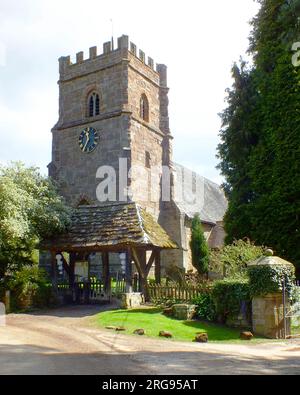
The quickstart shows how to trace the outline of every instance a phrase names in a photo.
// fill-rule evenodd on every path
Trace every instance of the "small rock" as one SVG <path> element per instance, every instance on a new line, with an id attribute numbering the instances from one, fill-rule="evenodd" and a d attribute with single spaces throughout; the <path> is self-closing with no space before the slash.
<path id="1" fill-rule="evenodd" d="M 254 337 L 252 333 L 250 332 L 241 332 L 240 337 L 241 340 L 245 340 L 249 341 L 252 340 L 253 336 Z"/>
<path id="2" fill-rule="evenodd" d="M 123 327 L 118 327 L 114 329 L 118 332 L 125 331 L 127 330 Z"/>
<path id="3" fill-rule="evenodd" d="M 160 331 L 159 335 L 160 337 L 171 338 L 173 337 L 171 333 L 169 332 L 164 331 Z"/>
<path id="4" fill-rule="evenodd" d="M 208 341 L 208 334 L 206 333 L 198 333 L 195 338 L 195 341 L 201 343 L 207 343 Z"/>
<path id="5" fill-rule="evenodd" d="M 145 335 L 145 330 L 143 329 L 138 329 L 134 331 L 135 336 L 136 335 L 140 335 L 141 336 Z"/>
<path id="6" fill-rule="evenodd" d="M 116 327 L 114 326 L 107 326 L 106 329 L 112 330 L 116 330 Z"/>
<path id="7" fill-rule="evenodd" d="M 164 309 L 163 313 L 164 315 L 169 317 L 173 315 L 173 309 L 171 308 L 168 308 Z"/>

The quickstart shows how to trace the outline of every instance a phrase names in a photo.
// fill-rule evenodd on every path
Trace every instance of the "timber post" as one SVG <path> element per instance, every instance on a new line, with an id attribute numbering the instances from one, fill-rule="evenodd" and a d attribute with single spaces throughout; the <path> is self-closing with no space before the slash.
<path id="1" fill-rule="evenodd" d="M 161 284 L 161 261 L 160 250 L 156 250 L 155 253 L 155 280 L 156 284 Z"/>
<path id="2" fill-rule="evenodd" d="M 133 289 L 132 282 L 132 255 L 130 249 L 128 249 L 128 250 L 126 253 L 126 265 L 125 269 L 126 287 L 126 293 L 132 293 Z"/>
<path id="3" fill-rule="evenodd" d="M 111 295 L 111 282 L 109 264 L 109 253 L 107 252 L 103 252 L 102 255 L 103 274 L 104 284 L 104 290 L 106 294 Z"/>

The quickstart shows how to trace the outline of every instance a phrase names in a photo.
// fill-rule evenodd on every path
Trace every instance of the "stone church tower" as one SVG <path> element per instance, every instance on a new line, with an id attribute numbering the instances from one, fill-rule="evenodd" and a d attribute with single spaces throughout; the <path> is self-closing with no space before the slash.
<path id="1" fill-rule="evenodd" d="M 152 215 L 178 245 L 179 249 L 162 253 L 162 266 L 176 265 L 186 270 L 193 269 L 190 249 L 191 229 L 191 222 L 194 215 L 199 212 L 210 248 L 222 246 L 224 240 L 223 217 L 227 207 L 227 202 L 223 192 L 218 185 L 177 164 L 172 164 L 172 138 L 169 127 L 168 104 L 167 67 L 161 64 L 155 66 L 152 58 L 148 57 L 124 35 L 118 39 L 117 49 L 113 48 L 113 42 L 108 42 L 103 45 L 103 53 L 98 55 L 96 46 L 89 49 L 89 59 L 84 59 L 83 51 L 76 54 L 76 62 L 72 63 L 70 57 L 59 58 L 59 119 L 53 130 L 52 161 L 49 165 L 49 175 L 58 181 L 61 193 L 72 207 L 80 205 L 101 205 L 107 203 L 99 198 L 99 188 L 105 180 L 115 180 L 115 187 L 111 191 L 108 187 L 109 201 L 124 202 L 129 200 L 138 203 Z M 191 200 L 186 201 L 176 197 L 187 178 L 191 180 L 189 185 L 184 185 L 184 192 L 189 198 L 195 196 L 195 185 L 201 185 L 195 204 L 190 204 Z"/>
<path id="2" fill-rule="evenodd" d="M 71 63 L 70 57 L 59 58 L 59 119 L 52 131 L 53 135 L 52 160 L 49 166 L 49 174 L 59 182 L 62 194 L 71 206 L 82 204 L 101 204 L 96 194 L 97 188 L 103 177 L 103 173 L 97 178 L 97 170 L 103 166 L 110 166 L 116 171 L 116 185 L 115 196 L 117 201 L 124 201 L 124 191 L 130 190 L 130 199 L 142 205 L 158 220 L 160 212 L 160 205 L 162 166 L 171 167 L 171 136 L 169 128 L 168 107 L 167 66 L 160 64 L 154 66 L 153 58 L 146 59 L 145 53 L 128 40 L 128 36 L 123 36 L 118 39 L 118 48 L 113 50 L 111 41 L 103 45 L 103 54 L 97 55 L 97 47 L 90 48 L 89 58 L 85 60 L 82 51 L 76 55 L 76 63 Z M 132 172 L 128 180 L 126 174 L 132 168 Z"/>

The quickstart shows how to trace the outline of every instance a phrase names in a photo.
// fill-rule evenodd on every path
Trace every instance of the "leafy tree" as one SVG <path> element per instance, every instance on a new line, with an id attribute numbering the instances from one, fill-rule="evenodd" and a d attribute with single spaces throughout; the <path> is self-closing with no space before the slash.
<path id="1" fill-rule="evenodd" d="M 15 271 L 24 265 L 32 264 L 34 261 L 35 250 L 41 238 L 50 236 L 54 233 L 63 231 L 69 222 L 70 216 L 69 210 L 57 192 L 56 187 L 50 179 L 40 175 L 37 169 L 33 167 L 27 169 L 22 163 L 14 163 L 9 166 L 0 166 L 0 278 L 2 278 L 9 272 Z"/>
<path id="2" fill-rule="evenodd" d="M 193 265 L 197 270 L 201 274 L 207 274 L 209 266 L 209 249 L 202 227 L 200 218 L 198 214 L 194 216 L 192 223 L 191 247 L 192 253 L 192 259 Z"/>
<path id="3" fill-rule="evenodd" d="M 235 70 L 233 87 L 228 94 L 228 108 L 222 113 L 223 126 L 221 132 L 221 143 L 218 149 L 220 161 L 219 167 L 226 179 L 225 189 L 229 200 L 229 208 L 225 218 L 228 243 L 237 238 L 249 237 L 257 243 L 273 247 L 277 253 L 300 266 L 300 112 L 300 68 L 293 67 L 291 49 L 293 42 L 300 40 L 300 27 L 299 20 L 300 0 L 258 0 L 261 6 L 258 15 L 253 19 L 249 51 L 253 58 L 253 66 L 246 71 L 243 64 Z M 243 85 L 236 83 L 242 78 Z"/>
<path id="4" fill-rule="evenodd" d="M 260 246 L 257 246 L 249 240 L 235 240 L 232 244 L 224 246 L 222 249 L 211 252 L 210 261 L 210 266 L 211 270 L 222 275 L 226 277 L 242 277 L 246 274 L 247 270 L 247 266 L 249 262 L 253 261 L 264 255 L 264 247 Z"/>

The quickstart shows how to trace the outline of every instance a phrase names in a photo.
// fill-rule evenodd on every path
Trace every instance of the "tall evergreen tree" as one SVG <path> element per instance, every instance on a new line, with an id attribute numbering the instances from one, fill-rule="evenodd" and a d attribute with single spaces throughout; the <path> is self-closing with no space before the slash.
<path id="1" fill-rule="evenodd" d="M 191 247 L 192 255 L 192 259 L 193 265 L 201 275 L 208 273 L 209 265 L 209 248 L 203 231 L 201 222 L 200 218 L 198 214 L 196 214 L 193 219 L 192 224 Z"/>
<path id="2" fill-rule="evenodd" d="M 229 200 L 229 207 L 225 219 L 225 223 L 227 234 L 227 241 L 231 242 L 235 239 L 243 238 L 247 233 L 251 224 L 251 218 L 248 213 L 249 205 L 252 200 L 252 195 L 249 161 L 251 153 L 258 141 L 258 126 L 256 112 L 257 93 L 254 87 L 252 70 L 247 68 L 245 62 L 241 61 L 239 65 L 235 64 L 232 69 L 232 75 L 234 82 L 232 89 L 227 90 L 228 95 L 227 99 L 228 107 L 221 115 L 222 121 L 222 129 L 220 134 L 222 143 L 218 147 L 220 162 L 219 168 L 226 177 L 224 188 Z"/>
<path id="3" fill-rule="evenodd" d="M 219 147 L 220 167 L 227 180 L 226 190 L 229 198 L 229 209 L 225 220 L 229 240 L 238 237 L 249 237 L 256 241 L 273 247 L 277 253 L 300 265 L 300 70 L 293 66 L 291 48 L 294 42 L 300 40 L 299 18 L 300 10 L 300 0 L 258 0 L 261 5 L 259 13 L 252 22 L 249 52 L 253 57 L 254 65 L 248 74 L 249 85 L 245 100 L 240 103 L 240 109 L 234 111 L 224 124 L 224 116 L 231 104 L 223 113 L 223 128 L 221 132 L 222 143 Z M 242 133 L 255 136 L 249 143 L 243 164 L 237 163 L 236 179 L 232 179 L 231 173 L 226 167 L 236 158 L 231 154 L 233 141 L 230 135 L 236 136 Z M 244 155 L 246 142 L 234 140 L 234 150 Z M 231 95 L 239 95 L 238 89 L 234 85 Z M 230 152 L 229 156 L 224 155 L 224 152 Z M 250 100 L 252 105 L 246 105 Z"/>

